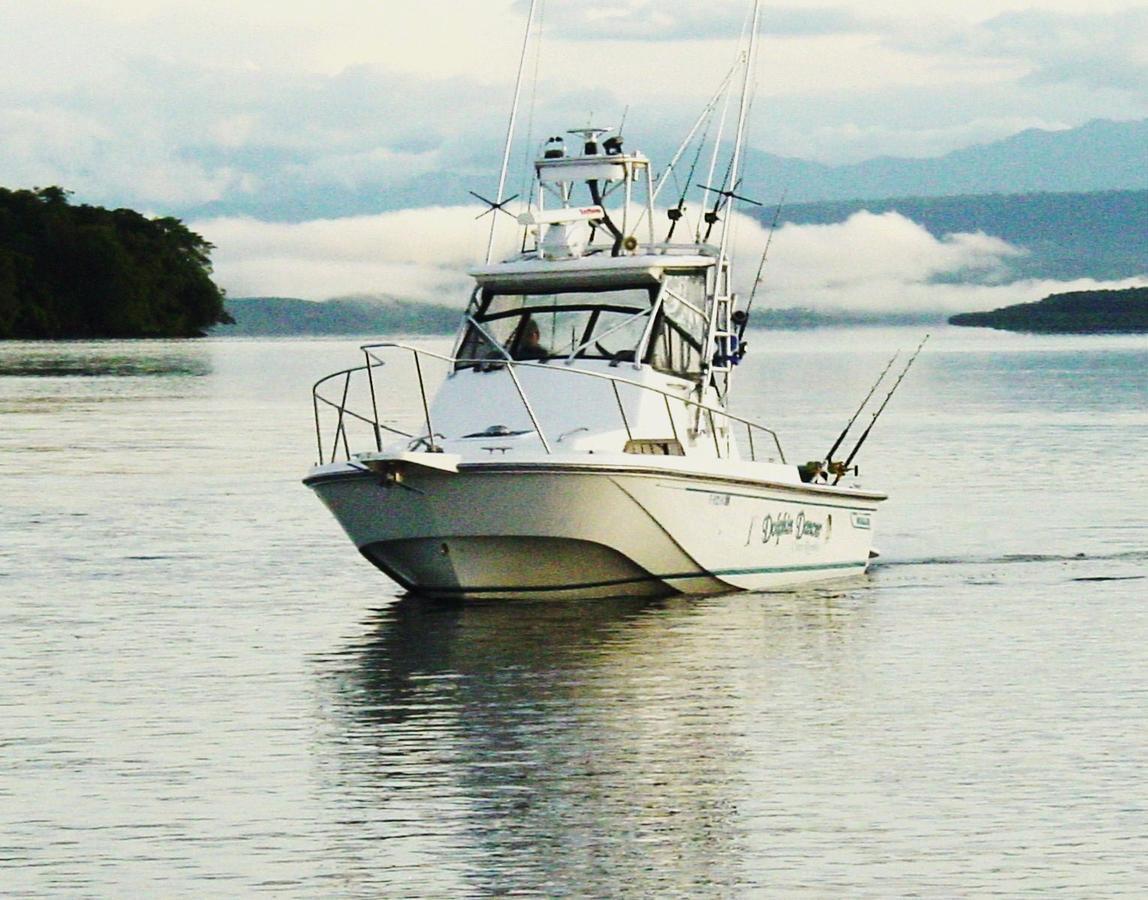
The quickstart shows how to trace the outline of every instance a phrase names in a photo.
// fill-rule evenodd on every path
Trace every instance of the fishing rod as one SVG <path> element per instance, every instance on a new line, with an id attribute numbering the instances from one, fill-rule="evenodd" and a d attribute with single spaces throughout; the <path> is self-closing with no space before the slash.
<path id="1" fill-rule="evenodd" d="M 836 473 L 834 484 L 838 483 L 846 472 L 870 433 L 878 418 L 886 407 L 890 400 L 923 348 L 930 336 L 926 334 L 908 361 L 883 401 L 874 414 L 868 426 L 861 436 L 845 461 L 840 466 Z"/>
<path id="2" fill-rule="evenodd" d="M 740 353 L 744 356 L 744 336 L 749 320 L 749 316 L 758 288 L 763 280 L 763 274 L 772 240 L 780 217 L 785 200 L 787 191 L 784 190 L 776 208 L 751 291 L 745 308 L 734 313 L 735 322 L 738 326 L 738 341 Z"/>
<path id="3" fill-rule="evenodd" d="M 902 351 L 898 350 L 891 358 L 867 394 L 835 441 L 825 458 L 827 466 L 832 466 L 833 457 L 841 445 L 857 419 L 869 402 L 875 392 L 899 356 Z"/>

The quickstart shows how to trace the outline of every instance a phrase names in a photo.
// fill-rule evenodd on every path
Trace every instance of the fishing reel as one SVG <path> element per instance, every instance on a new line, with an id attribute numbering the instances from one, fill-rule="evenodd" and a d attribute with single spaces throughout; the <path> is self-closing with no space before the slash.
<path id="1" fill-rule="evenodd" d="M 856 465 L 850 466 L 846 463 L 841 461 L 828 461 L 825 468 L 827 475 L 835 476 L 836 480 L 839 480 L 849 473 L 856 477 L 859 475 L 859 466 Z"/>
<path id="2" fill-rule="evenodd" d="M 851 466 L 841 461 L 832 461 L 812 460 L 798 466 L 799 475 L 803 483 L 824 482 L 828 483 L 832 477 L 834 485 L 847 475 L 851 474 L 856 477 L 859 473 L 859 467 L 855 465 Z"/>
<path id="3" fill-rule="evenodd" d="M 749 314 L 747 310 L 743 309 L 738 309 L 733 312 L 731 316 L 732 323 L 736 326 L 738 343 L 736 350 L 736 359 L 738 363 L 743 359 L 747 351 L 748 343 L 744 338 L 745 331 L 747 327 L 749 319 Z"/>

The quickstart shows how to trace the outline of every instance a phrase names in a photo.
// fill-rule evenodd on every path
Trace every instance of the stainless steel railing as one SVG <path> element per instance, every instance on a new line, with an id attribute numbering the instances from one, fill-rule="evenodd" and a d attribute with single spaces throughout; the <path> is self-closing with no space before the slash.
<path id="1" fill-rule="evenodd" d="M 430 358 L 454 367 L 459 364 L 490 365 L 490 360 L 458 358 L 396 342 L 363 345 L 366 364 L 330 374 L 316 382 L 312 390 L 319 463 L 337 461 L 340 443 L 346 460 L 352 456 L 348 425 L 356 424 L 369 430 L 375 449 L 381 450 L 383 432 L 407 438 L 433 452 L 440 450 L 438 439 L 444 437 L 434 430 L 422 358 Z M 729 456 L 729 450 L 720 444 L 718 423 L 745 429 L 750 460 L 758 461 L 758 447 L 754 435 L 766 436 L 776 450 L 778 460 L 786 462 L 779 438 L 773 430 L 714 406 L 619 376 L 582 369 L 554 366 L 539 362 L 500 360 L 495 361 L 509 373 L 519 400 L 545 452 L 551 455 L 554 451 L 516 371 L 520 368 L 542 368 L 569 376 L 599 379 L 611 383 L 621 423 L 629 440 L 633 440 L 633 427 L 618 390 L 620 384 L 662 397 L 674 439 L 681 443 L 670 400 L 680 403 L 708 421 L 717 457 Z M 380 351 L 400 351 L 411 355 L 417 382 L 424 431 L 420 434 L 409 432 L 380 420 L 375 374 L 388 364 L 378 355 Z M 365 378 L 369 392 L 369 410 L 361 412 L 351 409 L 350 398 L 353 379 L 357 376 Z M 333 410 L 334 423 L 330 441 L 330 459 L 325 452 L 322 409 Z M 338 400 L 324 395 L 324 387 L 340 384 Z"/>

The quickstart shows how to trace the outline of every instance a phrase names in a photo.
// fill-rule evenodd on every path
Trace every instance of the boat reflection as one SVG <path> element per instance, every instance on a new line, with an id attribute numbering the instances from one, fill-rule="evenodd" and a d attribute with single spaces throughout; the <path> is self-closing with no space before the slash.
<path id="1" fill-rule="evenodd" d="M 356 827 L 364 838 L 380 816 L 392 835 L 399 820 L 412 834 L 402 854 L 451 853 L 452 867 L 435 874 L 437 890 L 536 890 L 544 884 L 570 887 L 605 863 L 638 895 L 657 894 L 662 887 L 692 883 L 714 886 L 739 884 L 739 861 L 746 857 L 753 798 L 770 775 L 757 767 L 769 729 L 747 733 L 746 723 L 791 659 L 831 668 L 848 649 L 865 605 L 852 593 L 809 589 L 796 593 L 569 602 L 524 602 L 454 605 L 408 597 L 379 612 L 363 638 L 323 664 L 334 690 L 331 711 L 338 719 L 333 791 L 356 810 Z"/>

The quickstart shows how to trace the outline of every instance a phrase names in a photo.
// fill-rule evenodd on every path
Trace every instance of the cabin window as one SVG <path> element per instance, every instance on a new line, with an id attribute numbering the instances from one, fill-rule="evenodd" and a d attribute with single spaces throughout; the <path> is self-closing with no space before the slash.
<path id="1" fill-rule="evenodd" d="M 691 379 L 701 373 L 702 350 L 708 325 L 705 310 L 707 291 L 704 271 L 686 274 L 670 274 L 666 276 L 662 296 L 662 306 L 653 330 L 646 359 L 657 370 Z"/>
<path id="2" fill-rule="evenodd" d="M 512 294 L 484 291 L 472 315 L 474 319 L 460 345 L 458 368 L 465 368 L 492 359 L 544 360 L 557 358 L 602 359 L 632 358 L 644 334 L 656 293 L 656 286 L 644 285 L 610 290 Z"/>

